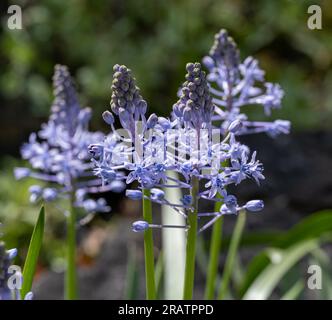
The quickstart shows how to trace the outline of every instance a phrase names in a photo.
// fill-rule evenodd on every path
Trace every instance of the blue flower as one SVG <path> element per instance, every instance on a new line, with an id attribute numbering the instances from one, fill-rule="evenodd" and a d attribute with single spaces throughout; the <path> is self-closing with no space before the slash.
<path id="1" fill-rule="evenodd" d="M 226 183 L 225 175 L 222 173 L 221 173 L 214 176 L 212 177 L 210 181 L 205 184 L 205 187 L 210 189 L 208 196 L 208 198 L 213 198 L 215 197 L 217 193 L 222 194 L 223 193 L 225 189 Z"/>
<path id="2" fill-rule="evenodd" d="M 102 159 L 104 151 L 102 145 L 96 145 L 88 150 L 88 146 L 104 138 L 102 133 L 88 131 L 88 126 L 91 116 L 91 108 L 81 108 L 72 78 L 65 66 L 56 65 L 53 79 L 54 93 L 55 97 L 51 109 L 51 113 L 48 122 L 42 125 L 42 129 L 37 133 L 31 133 L 29 141 L 22 146 L 21 152 L 23 159 L 28 160 L 34 170 L 27 168 L 15 168 L 14 173 L 16 178 L 20 179 L 28 176 L 49 183 L 48 187 L 30 186 L 30 201 L 35 202 L 42 199 L 48 202 L 57 200 L 59 198 L 67 198 L 72 194 L 84 194 L 84 197 L 76 198 L 75 205 L 90 212 L 93 204 L 85 198 L 90 192 L 108 191 L 95 186 L 100 183 L 100 179 L 96 180 L 93 175 L 91 161 L 91 155 L 95 158 Z M 107 169 L 102 171 L 103 177 L 110 183 L 117 177 L 112 170 Z M 97 200 L 95 208 L 105 211 L 106 206 L 101 205 L 104 200 Z M 111 122 L 108 116 L 107 121 Z"/>
<path id="3" fill-rule="evenodd" d="M 264 71 L 260 68 L 257 60 L 249 56 L 241 63 L 239 52 L 235 43 L 226 30 L 221 30 L 215 37 L 214 43 L 209 53 L 209 55 L 203 58 L 203 62 L 209 71 L 207 78 L 211 85 L 210 91 L 213 96 L 213 102 L 217 105 L 215 114 L 212 119 L 219 122 L 225 133 L 230 129 L 234 129 L 229 125 L 237 119 L 242 121 L 243 127 L 235 132 L 238 135 L 260 132 L 265 132 L 274 137 L 282 133 L 286 134 L 289 132 L 290 122 L 284 123 L 282 130 L 275 130 L 271 132 L 271 127 L 263 123 L 256 121 L 248 121 L 248 117 L 242 111 L 243 107 L 253 105 L 261 105 L 264 109 L 265 115 L 270 115 L 272 110 L 280 108 L 284 93 L 279 84 L 270 83 L 265 81 L 264 76 Z"/>
<path id="4" fill-rule="evenodd" d="M 140 183 L 143 188 L 152 188 L 155 184 L 155 180 L 153 174 L 148 168 L 143 166 L 144 165 L 137 164 L 136 165 L 132 165 L 128 166 L 127 164 L 126 168 L 132 168 L 130 172 L 127 177 L 126 181 L 127 185 L 136 180 Z"/>
<path id="5" fill-rule="evenodd" d="M 192 203 L 192 196 L 190 195 L 184 195 L 181 199 L 181 201 L 186 207 L 191 205 Z"/>
<path id="6" fill-rule="evenodd" d="M 103 212 L 109 212 L 111 208 L 108 206 L 105 200 L 106 199 L 101 198 L 97 200 L 87 199 L 83 201 L 83 208 L 84 208 L 86 212 L 90 213 Z"/>
<path id="7" fill-rule="evenodd" d="M 224 203 L 228 210 L 231 212 L 235 213 L 237 210 L 238 203 L 237 202 L 237 198 L 233 195 L 228 195 L 224 197 Z"/>
<path id="8" fill-rule="evenodd" d="M 241 181 L 246 179 L 247 178 L 253 178 L 256 182 L 257 184 L 261 183 L 258 181 L 261 180 L 265 179 L 264 175 L 262 174 L 263 170 L 263 167 L 259 160 L 256 160 L 256 153 L 255 151 L 252 155 L 250 162 L 248 162 L 248 157 L 246 153 L 243 153 L 241 159 L 232 159 L 231 162 L 231 169 L 233 170 L 231 174 L 231 177 L 235 184 L 239 184 Z"/>
<path id="9" fill-rule="evenodd" d="M 107 145 L 106 140 L 97 142 L 89 147 L 89 151 L 92 156 L 96 175 L 100 177 L 104 183 L 109 184 L 107 177 L 108 172 L 112 173 L 111 178 L 118 177 L 117 172 L 122 169 L 126 172 L 122 178 L 128 185 L 137 180 L 139 190 L 127 190 L 126 196 L 134 200 L 148 199 L 160 205 L 167 205 L 186 218 L 193 209 L 194 201 L 201 199 L 222 203 L 220 211 L 207 213 L 198 212 L 198 216 L 214 216 L 202 229 L 213 224 L 223 214 L 236 214 L 241 210 L 254 211 L 262 208 L 261 202 L 249 202 L 241 207 L 235 195 L 228 195 L 226 190 L 230 184 L 236 185 L 247 179 L 252 179 L 259 183 L 264 177 L 262 164 L 256 157 L 256 152 L 251 153 L 248 147 L 238 141 L 236 137 L 246 133 L 267 132 L 272 136 L 289 131 L 289 123 L 280 119 L 273 123 L 248 121 L 247 116 L 239 110 L 245 104 L 259 103 L 267 110 L 279 107 L 282 96 L 280 86 L 264 83 L 264 72 L 259 68 L 256 60 L 248 58 L 242 64 L 234 41 L 223 31 L 217 35 L 209 56 L 203 59 L 209 70 L 207 77 L 199 63 L 187 63 L 185 80 L 180 89 L 178 101 L 174 104 L 170 118 L 163 118 L 153 114 L 147 117 L 147 105 L 140 94 L 131 70 L 124 66 L 115 65 L 113 78 L 111 108 L 114 114 L 118 116 L 122 127 L 128 134 L 118 134 L 114 127 L 114 117 L 108 111 L 103 114 L 103 118 L 111 127 L 110 137 L 115 137 L 120 142 Z M 164 190 L 168 188 L 181 188 L 184 194 L 178 203 L 171 203 L 167 198 Z M 133 223 L 134 232 L 143 231 L 150 227 L 157 228 L 166 226 L 149 224 L 143 220 Z M 198 187 L 206 186 L 199 190 L 196 199 L 190 195 L 194 178 L 200 182 Z M 143 195 L 142 189 L 150 189 L 150 195 Z M 118 149 L 125 157 L 118 157 L 116 162 L 114 157 L 118 155 Z M 174 171 L 176 175 L 169 176 L 168 171 Z M 217 133 L 221 139 L 213 139 Z M 215 82 L 219 89 L 212 87 Z"/>

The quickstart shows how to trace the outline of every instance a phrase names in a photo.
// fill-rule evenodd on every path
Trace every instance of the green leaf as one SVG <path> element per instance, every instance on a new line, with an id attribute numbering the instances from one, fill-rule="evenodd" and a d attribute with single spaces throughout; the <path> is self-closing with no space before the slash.
<path id="1" fill-rule="evenodd" d="M 134 300 L 138 298 L 139 280 L 139 266 L 137 262 L 137 260 L 136 251 L 137 251 L 135 246 L 131 246 L 128 251 L 127 268 L 126 276 L 125 295 L 125 299 L 132 300 Z"/>
<path id="2" fill-rule="evenodd" d="M 240 248 L 245 247 L 263 245 L 267 245 L 273 243 L 277 240 L 284 236 L 284 232 L 282 231 L 274 231 L 273 230 L 266 232 L 267 231 L 258 232 L 260 231 L 254 232 L 248 232 L 244 234 L 243 235 L 240 242 Z M 225 236 L 222 242 L 221 250 L 226 251 L 228 248 L 231 241 L 231 236 Z"/>
<path id="3" fill-rule="evenodd" d="M 234 267 L 234 263 L 238 250 L 241 237 L 245 226 L 246 216 L 246 212 L 240 212 L 237 218 L 236 224 L 233 233 L 232 238 L 229 249 L 226 259 L 225 266 L 223 272 L 221 283 L 219 288 L 218 297 L 220 300 L 224 299 L 226 295 L 230 288 L 228 288 L 230 279 L 233 272 Z"/>
<path id="4" fill-rule="evenodd" d="M 21 292 L 21 297 L 24 298 L 25 296 L 31 289 L 36 268 L 39 254 L 41 248 L 43 236 L 44 231 L 45 217 L 44 207 L 41 207 L 37 222 L 34 228 L 29 247 L 23 271 L 23 282 Z"/>
<path id="5" fill-rule="evenodd" d="M 242 283 L 245 274 L 244 267 L 241 262 L 239 254 L 237 254 L 235 258 L 233 272 L 232 277 L 232 281 L 234 285 L 234 286 L 237 290 Z"/>
<path id="6" fill-rule="evenodd" d="M 290 231 L 286 233 L 284 237 L 282 237 L 276 241 L 278 247 L 285 248 L 299 241 L 307 239 L 319 238 L 323 234 L 332 230 L 332 210 L 323 210 L 325 211 L 320 211 L 312 214 L 294 226 Z"/>
<path id="7" fill-rule="evenodd" d="M 271 247 L 280 248 L 286 248 L 295 244 L 301 241 L 308 239 L 318 238 L 322 235 L 332 230 L 332 210 L 324 210 L 312 214 L 293 227 L 293 228 L 282 236 L 277 237 L 275 240 L 270 243 Z M 250 264 L 246 273 L 245 278 L 241 287 L 239 290 L 239 295 L 241 298 L 252 283 L 260 273 L 270 262 L 265 250 L 253 258 Z"/>
<path id="8" fill-rule="evenodd" d="M 304 283 L 303 279 L 299 279 L 285 294 L 281 297 L 281 300 L 293 300 L 297 299 L 303 290 L 304 288 Z"/>
<path id="9" fill-rule="evenodd" d="M 293 246 L 288 249 L 283 250 L 279 249 L 272 249 L 268 250 L 268 254 L 270 258 L 270 263 L 259 275 L 254 281 L 245 294 L 243 298 L 245 300 L 263 300 L 269 298 L 269 297 L 282 278 L 294 265 L 297 262 L 306 255 L 315 249 L 319 246 L 319 241 L 315 240 L 307 240 L 297 244 Z"/>

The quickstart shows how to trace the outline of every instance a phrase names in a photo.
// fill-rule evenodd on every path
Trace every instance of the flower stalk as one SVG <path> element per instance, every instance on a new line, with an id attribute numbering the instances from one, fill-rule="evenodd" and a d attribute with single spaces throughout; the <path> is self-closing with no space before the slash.
<path id="1" fill-rule="evenodd" d="M 196 245 L 197 236 L 198 214 L 198 199 L 199 185 L 199 181 L 197 177 L 193 176 L 192 179 L 192 186 L 191 193 L 193 204 L 193 211 L 188 214 L 188 220 L 187 218 L 188 225 L 188 229 L 186 251 L 185 274 L 184 285 L 183 300 L 191 300 L 193 296 L 194 281 L 195 267 Z"/>
<path id="2" fill-rule="evenodd" d="M 210 300 L 214 299 L 215 290 L 216 286 L 215 287 L 217 277 L 218 265 L 218 261 L 221 245 L 222 239 L 223 217 L 221 217 L 214 223 L 213 227 L 210 246 L 209 264 L 208 265 L 207 279 L 205 291 L 205 299 Z M 216 212 L 220 211 L 222 203 L 220 202 L 216 202 L 215 207 Z"/>
<path id="3" fill-rule="evenodd" d="M 68 213 L 67 220 L 67 267 L 65 279 L 65 298 L 68 300 L 74 300 L 78 298 L 77 293 L 77 281 L 76 258 L 76 211 L 74 207 L 75 196 L 76 195 L 72 194 L 70 200 L 70 209 Z"/>
<path id="4" fill-rule="evenodd" d="M 149 228 L 144 231 L 144 243 L 145 265 L 146 287 L 146 300 L 152 300 L 156 299 L 155 277 L 154 256 L 153 239 L 152 230 L 153 229 Z M 144 188 L 143 193 L 145 197 L 143 197 L 143 219 L 147 222 L 151 224 L 152 222 L 152 207 L 150 199 L 149 201 L 150 194 L 150 190 Z"/>

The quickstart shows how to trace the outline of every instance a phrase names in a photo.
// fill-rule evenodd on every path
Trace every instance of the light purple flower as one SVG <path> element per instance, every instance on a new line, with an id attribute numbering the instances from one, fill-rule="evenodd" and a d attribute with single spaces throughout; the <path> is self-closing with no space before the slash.
<path id="1" fill-rule="evenodd" d="M 100 180 L 93 176 L 91 160 L 91 154 L 95 157 L 102 157 L 103 149 L 96 146 L 89 150 L 88 146 L 102 139 L 104 135 L 98 132 L 89 132 L 88 127 L 91 116 L 91 108 L 81 108 L 72 78 L 65 66 L 56 65 L 53 79 L 54 93 L 55 98 L 51 108 L 51 113 L 48 122 L 42 125 L 42 129 L 37 133 L 31 133 L 28 142 L 23 145 L 21 151 L 23 159 L 28 160 L 34 170 L 26 168 L 15 168 L 14 173 L 16 178 L 20 179 L 28 176 L 49 183 L 45 188 L 34 186 L 30 187 L 30 199 L 33 203 L 41 199 L 48 202 L 63 198 L 68 198 L 71 193 L 85 195 L 75 199 L 75 205 L 91 212 L 92 202 L 85 202 L 90 191 L 94 193 L 107 190 L 98 187 Z M 104 178 L 110 183 L 118 177 L 112 171 L 107 169 L 102 171 Z M 105 211 L 109 209 L 104 200 L 97 200 L 93 210 Z M 113 190 L 120 190 L 119 185 L 113 185 Z M 111 122 L 109 116 L 107 121 Z"/>
<path id="2" fill-rule="evenodd" d="M 223 129 L 226 134 L 228 129 L 233 129 L 230 125 L 237 119 L 242 121 L 243 127 L 235 132 L 238 135 L 253 133 L 266 132 L 271 136 L 275 137 L 280 134 L 287 134 L 289 131 L 290 123 L 283 120 L 276 120 L 283 126 L 273 128 L 265 123 L 261 123 L 257 121 L 249 121 L 247 116 L 243 111 L 243 107 L 254 105 L 261 105 L 264 111 L 267 116 L 271 115 L 272 110 L 280 108 L 284 93 L 279 84 L 270 83 L 265 81 L 264 76 L 264 71 L 260 69 L 258 61 L 252 57 L 248 57 L 241 63 L 239 52 L 233 39 L 229 36 L 227 31 L 222 29 L 215 37 L 214 43 L 209 53 L 209 55 L 203 58 L 203 62 L 209 71 L 207 78 L 211 85 L 210 91 L 213 96 L 213 102 L 217 105 L 213 118 Z"/>

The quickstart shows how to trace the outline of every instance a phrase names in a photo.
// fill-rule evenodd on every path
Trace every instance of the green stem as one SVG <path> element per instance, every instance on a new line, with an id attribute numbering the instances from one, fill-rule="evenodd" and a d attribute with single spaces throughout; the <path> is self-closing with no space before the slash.
<path id="1" fill-rule="evenodd" d="M 214 223 L 212 232 L 210 248 L 210 252 L 208 268 L 207 279 L 205 291 L 205 299 L 210 300 L 214 299 L 218 267 L 218 260 L 221 246 L 222 236 L 223 217 L 221 217 Z M 220 208 L 222 204 L 221 202 L 216 202 L 215 207 L 215 212 L 219 212 Z"/>
<path id="2" fill-rule="evenodd" d="M 221 247 L 222 240 L 223 218 L 224 217 L 220 217 L 213 225 L 213 227 L 210 245 L 210 252 L 208 268 L 207 279 L 205 291 L 205 299 L 210 300 L 214 299 L 217 280 L 218 270 L 219 255 Z M 222 205 L 221 201 L 215 203 L 215 212 L 219 212 Z M 228 167 L 228 160 L 226 160 L 222 163 L 222 167 Z M 216 193 L 218 198 L 222 198 L 220 194 Z"/>
<path id="3" fill-rule="evenodd" d="M 231 240 L 229 249 L 225 264 L 223 275 L 220 286 L 219 291 L 218 300 L 223 300 L 227 292 L 228 288 L 229 281 L 232 273 L 235 259 L 241 238 L 244 229 L 246 218 L 246 212 L 240 212 L 237 219 L 233 234 Z"/>
<path id="4" fill-rule="evenodd" d="M 148 228 L 144 233 L 144 241 L 145 261 L 145 265 L 146 287 L 146 300 L 152 300 L 156 299 L 155 277 L 154 262 L 154 253 L 153 242 L 152 229 Z M 152 207 L 150 199 L 145 198 L 150 196 L 150 190 L 144 188 L 143 193 L 144 194 L 143 201 L 143 219 L 150 224 L 152 223 Z"/>
<path id="5" fill-rule="evenodd" d="M 74 206 L 74 194 L 71 197 L 69 213 L 67 219 L 67 270 L 65 280 L 65 298 L 68 300 L 73 300 L 77 299 L 77 287 L 76 254 L 76 214 Z"/>
<path id="6" fill-rule="evenodd" d="M 188 300 L 192 299 L 193 295 L 194 282 L 195 266 L 196 245 L 198 217 L 198 201 L 199 181 L 197 177 L 192 177 L 192 186 L 191 193 L 193 204 L 193 212 L 189 212 L 187 220 L 189 229 L 187 235 L 186 253 L 185 272 L 184 287 L 183 298 L 184 300 Z"/>

